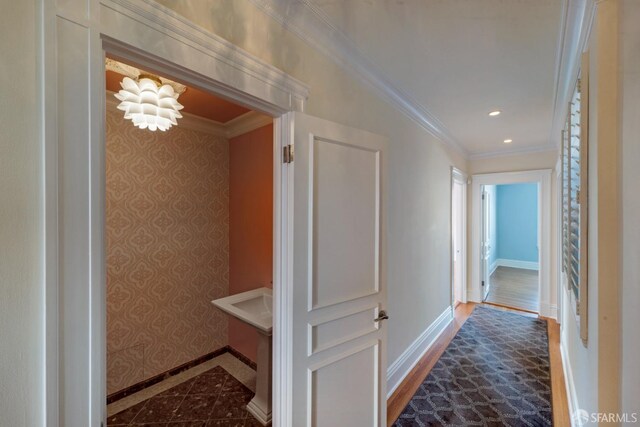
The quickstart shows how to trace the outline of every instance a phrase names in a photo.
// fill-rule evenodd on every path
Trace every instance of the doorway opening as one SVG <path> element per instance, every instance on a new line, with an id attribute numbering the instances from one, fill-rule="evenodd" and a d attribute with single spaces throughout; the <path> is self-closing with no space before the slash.
<path id="1" fill-rule="evenodd" d="M 451 224 L 452 252 L 451 256 L 452 264 L 451 268 L 452 288 L 452 306 L 455 308 L 458 304 L 467 302 L 466 268 L 467 214 L 466 204 L 467 194 L 467 176 L 462 172 L 456 168 L 452 168 L 452 184 L 451 193 L 452 197 L 451 212 Z"/>
<path id="2" fill-rule="evenodd" d="M 106 355 L 107 425 L 124 425 L 209 422 L 216 425 L 268 425 L 271 421 L 271 344 L 272 326 L 253 325 L 242 312 L 234 317 L 221 301 L 247 299 L 244 309 L 250 316 L 259 304 L 260 314 L 273 313 L 275 211 L 274 194 L 274 118 L 194 86 L 185 85 L 149 68 L 107 57 L 105 76 L 105 167 Z M 163 94 L 157 99 L 146 99 L 146 90 Z"/>
<path id="3" fill-rule="evenodd" d="M 528 183 L 485 185 L 481 186 L 482 208 L 482 300 L 486 303 L 535 313 L 539 313 L 539 236 L 538 183 Z"/>
<path id="4" fill-rule="evenodd" d="M 492 303 L 535 313 L 545 317 L 556 318 L 555 290 L 551 281 L 551 170 L 537 170 L 473 175 L 471 187 L 471 268 L 470 299 L 475 302 Z M 524 197 L 527 201 L 519 201 L 515 196 Z"/>

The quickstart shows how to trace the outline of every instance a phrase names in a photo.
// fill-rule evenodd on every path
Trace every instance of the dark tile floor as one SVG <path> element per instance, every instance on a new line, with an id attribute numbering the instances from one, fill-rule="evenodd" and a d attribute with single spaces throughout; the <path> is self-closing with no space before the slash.
<path id="1" fill-rule="evenodd" d="M 107 423 L 109 427 L 135 426 L 162 427 L 256 427 L 261 426 L 246 410 L 246 404 L 253 398 L 253 393 L 224 369 L 218 366 L 185 382 L 108 418 Z"/>

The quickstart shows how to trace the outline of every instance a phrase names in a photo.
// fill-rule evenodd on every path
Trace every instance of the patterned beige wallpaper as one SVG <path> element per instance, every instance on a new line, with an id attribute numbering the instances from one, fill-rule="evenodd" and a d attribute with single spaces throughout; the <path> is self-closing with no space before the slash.
<path id="1" fill-rule="evenodd" d="M 227 317 L 212 306 L 210 300 L 228 295 L 229 156 L 227 140 L 176 126 L 166 132 L 152 132 L 138 129 L 123 119 L 121 112 L 109 106 L 106 118 L 106 152 L 107 330 L 107 390 L 109 394 L 187 362 L 227 344 Z"/>

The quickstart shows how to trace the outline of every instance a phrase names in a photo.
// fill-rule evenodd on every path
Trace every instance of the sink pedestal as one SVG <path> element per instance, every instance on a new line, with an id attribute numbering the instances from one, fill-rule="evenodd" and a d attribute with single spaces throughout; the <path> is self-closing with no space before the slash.
<path id="1" fill-rule="evenodd" d="M 262 425 L 269 426 L 272 420 L 272 303 L 272 290 L 266 287 L 252 290 L 211 301 L 214 305 L 227 313 L 256 328 L 258 335 L 258 341 L 256 383 L 256 392 L 254 397 L 247 405 L 247 411 L 253 415 Z"/>
<path id="2" fill-rule="evenodd" d="M 247 411 L 253 415 L 260 423 L 266 426 L 271 425 L 272 413 L 272 336 L 258 331 L 257 367 L 256 378 L 256 392 L 254 397 L 247 405 Z"/>

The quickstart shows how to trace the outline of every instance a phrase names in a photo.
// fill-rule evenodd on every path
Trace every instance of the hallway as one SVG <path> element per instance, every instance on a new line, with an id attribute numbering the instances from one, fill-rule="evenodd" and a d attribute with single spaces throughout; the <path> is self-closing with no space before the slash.
<path id="1" fill-rule="evenodd" d="M 110 406 L 144 388 L 148 389 L 218 356 L 223 348 L 235 349 L 256 364 L 256 395 L 247 403 L 248 392 L 242 388 L 227 413 L 213 409 L 230 377 L 224 372 L 200 372 L 214 389 L 180 388 L 170 413 L 160 417 L 151 401 L 132 409 L 114 425 L 141 421 L 252 424 L 244 408 L 264 426 L 289 427 L 468 425 L 570 425 L 570 418 L 600 421 L 604 414 L 624 423 L 640 420 L 640 309 L 640 191 L 640 119 L 640 0 L 471 0 L 375 1 L 267 0 L 228 1 L 120 0 L 8 1 L 2 18 L 3 84 L 0 153 L 0 320 L 3 348 L 0 358 L 0 424 L 13 427 L 106 426 L 108 418 L 131 408 Z M 536 201 L 517 211 L 506 186 L 525 184 L 537 187 Z M 505 240 L 501 224 L 526 241 L 520 254 Z M 270 140 L 256 156 L 248 157 L 263 135 Z M 200 401 L 206 395 L 206 411 L 182 403 Z M 254 392 L 235 372 L 220 364 L 225 371 Z"/>
<path id="2" fill-rule="evenodd" d="M 396 427 L 422 425 L 483 425 L 494 423 L 498 425 L 534 425 L 539 426 L 568 425 L 566 395 L 563 390 L 563 377 L 558 349 L 558 325 L 555 321 L 545 320 L 512 310 L 508 311 L 487 306 L 461 303 L 456 310 L 456 320 L 453 328 L 458 331 L 452 339 L 453 331 L 443 334 L 434 347 L 440 348 L 439 352 L 426 355 L 389 401 L 388 424 Z M 404 410 L 400 405 L 405 403 Z"/>

